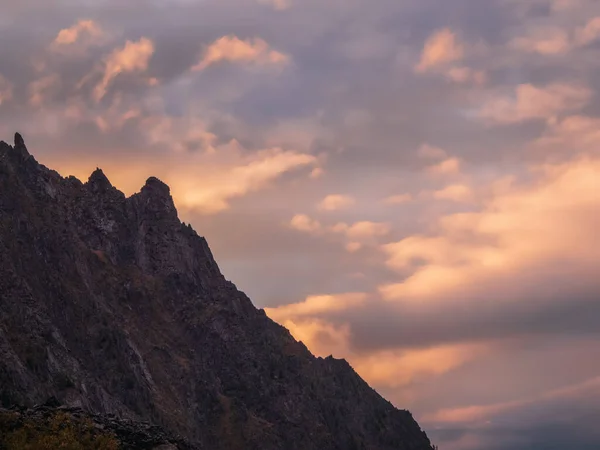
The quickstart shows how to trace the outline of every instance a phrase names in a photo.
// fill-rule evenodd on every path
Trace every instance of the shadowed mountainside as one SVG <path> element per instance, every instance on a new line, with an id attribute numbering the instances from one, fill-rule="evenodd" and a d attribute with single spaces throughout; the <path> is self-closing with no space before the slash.
<path id="1" fill-rule="evenodd" d="M 205 239 L 179 220 L 168 185 L 150 177 L 140 191 L 128 198 L 114 187 L 99 168 L 85 184 L 73 177 L 64 178 L 36 162 L 17 133 L 14 147 L 0 141 L 0 406 L 21 405 L 30 407 L 54 395 L 60 402 L 98 414 L 114 414 L 124 419 L 147 421 L 177 433 L 202 449 L 316 449 L 431 450 L 431 443 L 408 411 L 398 410 L 369 387 L 344 360 L 316 358 L 284 328 L 271 320 L 231 283 L 222 276 Z"/>

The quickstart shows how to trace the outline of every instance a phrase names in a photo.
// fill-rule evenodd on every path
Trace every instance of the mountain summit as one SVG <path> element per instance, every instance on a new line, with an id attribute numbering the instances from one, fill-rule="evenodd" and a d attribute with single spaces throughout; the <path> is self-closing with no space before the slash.
<path id="1" fill-rule="evenodd" d="M 381 450 L 431 450 L 431 443 L 408 411 L 398 410 L 368 386 L 344 360 L 314 357 L 303 344 L 251 303 L 248 297 L 223 277 L 205 239 L 179 220 L 168 185 L 151 176 L 138 194 L 127 197 L 113 186 L 100 168 L 93 172 L 86 184 L 73 177 L 64 177 L 38 163 L 28 152 L 22 137 L 17 132 L 14 147 L 0 141 L 0 405 L 32 407 L 52 397 L 71 408 L 155 424 L 181 435 L 200 449 Z"/>

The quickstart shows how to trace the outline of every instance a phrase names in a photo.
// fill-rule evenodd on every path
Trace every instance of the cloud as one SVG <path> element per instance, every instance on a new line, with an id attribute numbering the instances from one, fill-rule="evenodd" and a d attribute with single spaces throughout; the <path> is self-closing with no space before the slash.
<path id="1" fill-rule="evenodd" d="M 427 73 L 432 73 L 440 75 L 453 82 L 460 84 L 481 86 L 487 81 L 487 75 L 485 71 L 466 66 L 462 62 L 465 58 L 467 54 L 467 48 L 458 38 L 456 34 L 448 28 L 444 28 L 435 32 L 428 38 L 422 51 L 420 61 L 414 68 L 415 72 L 420 74 Z M 482 49 L 475 46 L 471 50 L 475 49 L 479 51 Z"/>
<path id="2" fill-rule="evenodd" d="M 97 23 L 92 20 L 86 20 L 82 19 L 72 26 L 61 30 L 52 43 L 56 46 L 69 46 L 83 39 L 87 39 L 90 41 L 101 38 L 104 33 L 101 27 Z"/>
<path id="3" fill-rule="evenodd" d="M 564 55 L 578 48 L 586 46 L 595 42 L 600 38 L 600 16 L 588 20 L 585 25 L 572 29 L 562 26 L 550 24 L 543 26 L 532 26 L 524 36 L 519 36 L 514 38 L 509 42 L 509 46 L 517 50 L 530 53 L 537 53 L 541 55 L 548 56 Z"/>
<path id="4" fill-rule="evenodd" d="M 433 198 L 440 200 L 448 200 L 456 202 L 470 202 L 473 198 L 473 193 L 470 187 L 466 185 L 462 184 L 454 184 L 444 187 L 443 189 L 433 192 Z"/>
<path id="5" fill-rule="evenodd" d="M 207 123 L 201 118 L 190 114 L 175 117 L 169 116 L 146 116 L 141 121 L 141 125 L 145 131 L 145 137 L 150 145 L 162 146 L 179 153 L 189 152 L 190 151 L 197 152 L 214 153 L 217 140 L 217 136 L 208 130 Z M 236 140 L 228 143 L 239 150 L 239 145 Z"/>
<path id="6" fill-rule="evenodd" d="M 363 244 L 359 242 L 350 242 L 346 244 L 345 249 L 350 253 L 354 253 L 362 249 L 363 248 Z"/>
<path id="7" fill-rule="evenodd" d="M 215 171 L 213 175 L 206 174 L 204 180 L 198 181 L 191 177 L 175 183 L 174 189 L 178 192 L 181 207 L 191 208 L 207 214 L 216 213 L 228 208 L 229 200 L 263 188 L 283 174 L 305 167 L 315 165 L 317 161 L 314 156 L 293 151 L 274 148 L 261 151 L 246 159 L 244 164 Z"/>
<path id="8" fill-rule="evenodd" d="M 29 97 L 29 103 L 35 107 L 39 107 L 45 103 L 56 91 L 60 86 L 60 77 L 56 74 L 44 76 L 31 82 L 28 87 Z"/>
<path id="9" fill-rule="evenodd" d="M 408 386 L 416 380 L 422 380 L 428 377 L 440 376 L 476 358 L 486 351 L 486 346 L 479 344 L 466 344 L 462 345 L 452 345 L 432 347 L 424 349 L 406 350 L 388 350 L 365 355 L 349 356 L 354 368 L 370 383 L 376 386 L 384 386 L 394 388 Z"/>
<path id="10" fill-rule="evenodd" d="M 438 147 L 432 146 L 428 144 L 424 144 L 419 147 L 418 151 L 418 155 L 423 158 L 428 159 L 439 159 L 446 158 L 447 154 L 445 150 Z"/>
<path id="11" fill-rule="evenodd" d="M 350 341 L 351 329 L 346 325 L 336 325 L 325 318 L 351 308 L 364 307 L 369 297 L 364 293 L 344 293 L 332 295 L 308 296 L 304 302 L 264 309 L 269 317 L 285 325 L 292 333 L 296 339 L 300 340 L 318 355 L 326 356 L 335 351 L 335 356 L 347 358 L 358 372 L 370 383 L 375 386 L 400 387 L 410 385 L 414 380 L 444 374 L 487 351 L 486 345 L 476 344 L 444 345 L 422 349 L 406 350 L 387 350 L 364 353 L 354 351 Z"/>
<path id="12" fill-rule="evenodd" d="M 585 395 L 591 395 L 596 399 L 600 391 L 600 377 L 596 377 L 577 384 L 556 389 L 545 392 L 539 395 L 535 395 L 528 398 L 505 402 L 485 405 L 473 405 L 465 407 L 446 409 L 441 409 L 424 420 L 439 422 L 481 422 L 502 414 L 510 412 L 524 414 L 518 410 L 537 409 L 541 409 L 539 405 L 566 401 Z"/>
<path id="13" fill-rule="evenodd" d="M 544 28 L 538 28 L 529 35 L 515 38 L 508 44 L 514 48 L 523 51 L 533 53 L 538 53 L 544 55 L 551 55 L 562 54 L 568 52 L 572 46 L 569 35 L 565 30 L 557 27 L 546 27 Z"/>
<path id="14" fill-rule="evenodd" d="M 448 28 L 444 28 L 433 33 L 427 40 L 424 46 L 419 62 L 415 68 L 416 71 L 420 73 L 432 70 L 451 63 L 462 60 L 465 53 L 464 46 L 459 42 L 455 33 Z"/>
<path id="15" fill-rule="evenodd" d="M 243 40 L 234 35 L 222 37 L 211 44 L 206 48 L 202 60 L 191 69 L 195 71 L 201 71 L 214 64 L 225 61 L 230 62 L 249 63 L 264 65 L 279 65 L 287 63 L 290 60 L 288 56 L 280 52 L 271 49 L 269 45 L 262 39 L 258 38 Z"/>
<path id="16" fill-rule="evenodd" d="M 135 153 L 123 153 L 118 161 L 127 161 L 131 166 L 120 164 L 110 158 L 104 158 L 103 168 L 114 184 L 127 193 L 132 193 L 138 190 L 150 173 L 168 183 L 180 213 L 185 214 L 213 215 L 229 209 L 231 201 L 268 187 L 284 174 L 289 174 L 304 168 L 309 168 L 318 162 L 313 155 L 277 148 L 259 150 L 250 153 L 236 142 L 229 142 L 215 146 L 214 151 L 202 152 L 180 152 L 175 146 L 169 151 L 156 154 L 141 161 L 137 159 Z M 62 171 L 85 179 L 94 167 L 98 165 L 98 159 L 91 155 L 80 157 L 77 165 L 69 164 L 69 161 L 62 161 L 60 165 Z M 196 130 L 199 136 L 204 137 L 206 131 Z M 152 137 L 152 129 L 147 131 Z"/>
<path id="17" fill-rule="evenodd" d="M 576 30 L 575 37 L 575 42 L 579 45 L 587 45 L 592 43 L 596 41 L 600 38 L 600 16 L 590 19 L 585 26 Z"/>
<path id="18" fill-rule="evenodd" d="M 535 146 L 549 152 L 550 149 L 555 149 L 563 155 L 571 156 L 565 153 L 567 150 L 571 152 L 575 151 L 596 154 L 600 151 L 600 119 L 593 117 L 578 115 L 568 116 L 560 120 L 550 122 L 544 134 L 535 140 Z"/>
<path id="19" fill-rule="evenodd" d="M 489 99 L 479 110 L 478 116 L 493 123 L 508 124 L 537 119 L 549 119 L 564 113 L 579 110 L 589 102 L 592 96 L 592 91 L 586 87 L 576 84 L 554 83 L 542 87 L 538 87 L 531 84 L 522 84 L 517 87 L 514 96 L 510 97 L 501 96 Z"/>
<path id="20" fill-rule="evenodd" d="M 325 173 L 323 168 L 319 167 L 317 167 L 313 169 L 310 174 L 310 177 L 314 179 L 322 177 L 324 174 Z"/>
<path id="21" fill-rule="evenodd" d="M 351 224 L 343 223 L 339 223 L 333 226 L 331 230 L 336 233 L 340 233 L 345 235 L 350 239 L 354 241 L 367 241 L 377 237 L 381 237 L 387 235 L 391 230 L 391 226 L 389 223 L 385 223 L 368 221 L 361 221 Z"/>
<path id="22" fill-rule="evenodd" d="M 309 316 L 318 316 L 325 313 L 338 311 L 363 304 L 367 298 L 367 295 L 363 293 L 344 293 L 346 294 L 309 296 L 301 303 L 290 304 L 274 308 L 270 308 L 264 309 L 273 320 L 284 320 Z"/>
<path id="23" fill-rule="evenodd" d="M 391 225 L 387 223 L 367 221 L 361 221 L 350 224 L 342 222 L 329 226 L 325 226 L 318 221 L 304 214 L 296 214 L 290 222 L 290 226 L 299 231 L 307 232 L 313 234 L 322 234 L 326 233 L 333 234 L 340 234 L 345 236 L 353 241 L 360 241 L 364 242 L 377 237 L 381 237 L 387 235 L 391 229 Z"/>
<path id="24" fill-rule="evenodd" d="M 154 53 L 154 45 L 152 41 L 146 38 L 141 38 L 136 41 L 127 41 L 123 47 L 114 50 L 110 55 L 105 58 L 104 65 L 104 72 L 102 80 L 96 87 L 94 91 L 94 96 L 97 101 L 101 100 L 105 95 L 110 84 L 119 74 L 141 72 L 145 71 L 148 67 L 150 59 Z"/>
<path id="25" fill-rule="evenodd" d="M 447 77 L 451 80 L 457 83 L 470 83 L 478 85 L 482 85 L 486 82 L 487 76 L 485 71 L 479 70 L 475 70 L 469 67 L 463 66 L 450 68 L 446 73 Z"/>
<path id="26" fill-rule="evenodd" d="M 445 296 L 465 287 L 475 278 L 482 285 L 488 280 L 512 276 L 516 284 L 520 273 L 526 273 L 531 266 L 549 265 L 558 260 L 570 260 L 572 265 L 580 265 L 583 274 L 591 262 L 600 255 L 600 247 L 588 244 L 593 241 L 592 223 L 600 217 L 600 192 L 595 181 L 600 173 L 600 164 L 598 160 L 582 157 L 576 161 L 538 168 L 536 172 L 540 178 L 535 185 L 515 187 L 489 200 L 482 211 L 474 213 L 456 213 L 441 217 L 439 224 L 441 234 L 437 236 L 413 236 L 383 247 L 388 256 L 388 266 L 401 272 L 418 261 L 424 262 L 403 282 L 382 287 L 381 292 L 386 298 L 393 299 L 430 297 L 443 292 Z"/>
<path id="27" fill-rule="evenodd" d="M 344 247 L 348 253 L 354 253 L 362 249 L 367 245 L 371 246 L 376 245 L 378 240 L 384 237 L 390 233 L 392 229 L 391 224 L 382 222 L 362 221 L 351 223 L 339 222 L 333 225 L 325 225 L 318 221 L 304 214 L 296 214 L 289 223 L 289 226 L 297 231 L 306 233 L 315 236 L 332 238 L 330 237 L 342 236 L 345 242 Z"/>
<path id="28" fill-rule="evenodd" d="M 460 161 L 456 158 L 448 158 L 436 164 L 428 167 L 427 170 L 430 174 L 439 175 L 457 174 L 460 170 Z"/>
<path id="29" fill-rule="evenodd" d="M 302 320 L 281 318 L 277 321 L 289 330 L 296 340 L 303 342 L 316 356 L 326 357 L 333 354 L 338 355 L 344 354 L 349 333 L 349 329 L 348 325 L 334 325 L 326 321 L 319 319 L 310 319 Z M 275 313 L 271 309 L 270 316 Z"/>
<path id="30" fill-rule="evenodd" d="M 349 208 L 355 204 L 355 200 L 353 197 L 346 195 L 332 194 L 325 197 L 317 206 L 319 210 L 326 211 L 335 211 Z"/>
<path id="31" fill-rule="evenodd" d="M 304 214 L 297 214 L 292 218 L 290 222 L 290 226 L 296 230 L 304 232 L 312 233 L 321 232 L 322 228 L 321 224 L 316 220 L 312 219 L 308 216 Z"/>

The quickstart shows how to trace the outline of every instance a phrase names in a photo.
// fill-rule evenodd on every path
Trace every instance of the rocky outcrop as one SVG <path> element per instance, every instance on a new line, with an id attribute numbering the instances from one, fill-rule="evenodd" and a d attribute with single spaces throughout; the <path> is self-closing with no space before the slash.
<path id="1" fill-rule="evenodd" d="M 100 169 L 95 170 L 85 184 L 73 177 L 64 178 L 43 166 L 30 155 L 21 137 L 16 135 L 14 147 L 0 141 L 0 403 L 6 407 L 16 404 L 30 407 L 54 396 L 66 405 L 96 414 L 112 414 L 124 420 L 146 421 L 179 434 L 202 449 L 326 449 L 430 450 L 430 442 L 408 411 L 399 410 L 377 394 L 342 360 L 314 357 L 305 346 L 272 320 L 221 274 L 205 239 L 179 220 L 168 186 L 151 176 L 139 193 L 127 197 L 116 189 Z"/>
<path id="2" fill-rule="evenodd" d="M 35 441 L 46 444 L 43 448 L 50 448 L 48 441 L 53 440 L 61 443 L 64 448 L 79 448 L 90 450 L 97 448 L 127 450 L 202 450 L 184 439 L 150 423 L 123 419 L 113 415 L 94 414 L 79 408 L 68 407 L 60 404 L 53 396 L 45 403 L 28 409 L 24 408 L 0 409 L 0 448 L 12 450 L 19 448 L 19 441 L 26 441 L 32 449 Z M 74 433 L 64 433 L 66 427 L 73 429 Z"/>

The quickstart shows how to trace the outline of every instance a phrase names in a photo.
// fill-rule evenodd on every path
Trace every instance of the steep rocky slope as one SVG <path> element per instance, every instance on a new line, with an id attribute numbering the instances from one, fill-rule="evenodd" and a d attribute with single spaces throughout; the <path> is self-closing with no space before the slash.
<path id="1" fill-rule="evenodd" d="M 139 193 L 128 198 L 114 187 L 98 168 L 85 184 L 73 177 L 64 178 L 43 166 L 30 155 L 21 137 L 17 134 L 14 147 L 0 141 L 0 406 L 20 405 L 31 406 L 54 395 L 60 402 L 96 413 L 114 414 L 125 419 L 149 421 L 179 434 L 203 449 L 381 449 L 430 450 L 431 444 L 408 411 L 398 410 L 372 390 L 344 360 L 315 358 L 302 343 L 295 341 L 289 332 L 253 306 L 250 300 L 222 275 L 204 238 L 179 220 L 167 185 L 150 177 Z"/>

